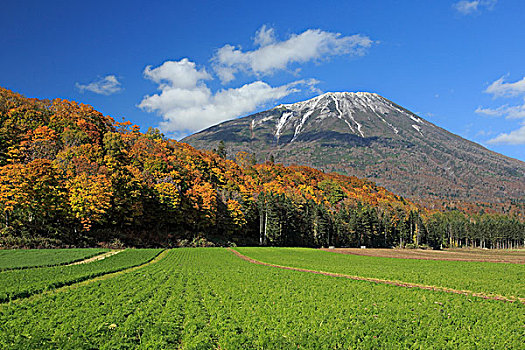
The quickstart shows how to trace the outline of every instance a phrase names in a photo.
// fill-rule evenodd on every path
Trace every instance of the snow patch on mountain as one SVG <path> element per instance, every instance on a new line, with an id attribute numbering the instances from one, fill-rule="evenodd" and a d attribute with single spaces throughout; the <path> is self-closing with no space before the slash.
<path id="1" fill-rule="evenodd" d="M 295 131 L 294 136 L 290 142 L 293 142 L 297 137 L 300 133 L 303 126 L 308 118 L 312 115 L 315 110 L 312 109 L 312 110 L 306 112 L 303 116 L 299 124 L 295 129 Z"/>
<path id="2" fill-rule="evenodd" d="M 253 119 L 251 124 L 252 130 L 255 126 L 256 127 L 260 125 L 263 124 L 268 121 L 274 119 L 274 116 L 272 115 L 259 119 Z"/>
<path id="3" fill-rule="evenodd" d="M 338 117 L 339 119 L 344 121 L 353 133 L 355 133 L 355 131 L 353 127 L 351 125 L 344 117 L 343 113 L 339 107 L 339 99 L 335 97 L 333 96 L 335 95 L 331 95 L 332 98 L 335 104 L 335 107 L 338 113 Z M 358 128 L 360 127 L 358 124 Z"/>
<path id="4" fill-rule="evenodd" d="M 410 118 L 414 121 L 421 124 L 425 123 L 420 119 L 418 118 L 413 117 L 415 116 L 409 115 Z"/>
<path id="5" fill-rule="evenodd" d="M 281 131 L 285 125 L 287 121 L 290 116 L 293 116 L 293 112 L 291 112 L 285 113 L 287 112 L 283 113 L 278 122 L 276 128 L 275 136 L 278 142 L 281 134 Z"/>
<path id="6" fill-rule="evenodd" d="M 421 131 L 421 127 L 417 125 L 412 124 L 412 127 L 419 132 L 419 135 L 420 133 L 422 137 L 423 135 Z"/>
<path id="7" fill-rule="evenodd" d="M 273 115 L 259 119 L 251 127 L 267 122 L 274 123 L 274 135 L 277 140 L 287 131 L 294 132 L 290 142 L 295 141 L 304 131 L 308 122 L 314 128 L 328 118 L 336 118 L 344 122 L 348 127 L 350 133 L 365 138 L 365 133 L 370 132 L 372 136 L 385 132 L 382 126 L 374 122 L 373 118 L 377 117 L 388 128 L 392 130 L 392 134 L 397 135 L 404 129 L 412 127 L 422 135 L 420 125 L 428 125 L 425 121 L 417 116 L 399 107 L 392 102 L 375 93 L 361 92 L 328 92 L 308 100 L 290 104 L 282 104 L 272 109 Z M 411 122 L 404 122 L 402 118 L 406 118 Z M 308 126 L 307 130 L 312 129 Z"/>

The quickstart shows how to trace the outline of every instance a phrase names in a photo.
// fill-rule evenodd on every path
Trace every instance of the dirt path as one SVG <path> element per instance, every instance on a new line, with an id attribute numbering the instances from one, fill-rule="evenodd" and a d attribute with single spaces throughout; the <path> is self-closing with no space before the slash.
<path id="1" fill-rule="evenodd" d="M 81 264 L 90 263 L 96 261 L 102 260 L 108 257 L 119 253 L 123 251 L 124 250 L 113 250 L 108 252 L 107 252 L 87 259 L 75 262 L 68 265 L 67 266 L 77 265 Z"/>
<path id="2" fill-rule="evenodd" d="M 414 288 L 458 294 L 486 299 L 503 301 L 508 302 L 513 302 L 518 301 L 525 304 L 525 298 L 513 297 L 506 297 L 498 295 L 487 295 L 466 290 L 458 290 L 449 288 L 434 286 L 430 286 L 419 284 L 373 278 L 364 277 L 319 271 L 272 264 L 256 260 L 242 254 L 231 248 L 227 249 L 240 258 L 251 263 L 283 269 L 317 274 L 334 277 L 346 278 L 350 279 L 398 286 L 408 288 Z"/>
<path id="3" fill-rule="evenodd" d="M 320 250 L 337 253 L 366 256 L 409 259 L 432 260 L 457 261 L 488 262 L 501 263 L 525 264 L 525 250 L 517 250 L 513 251 L 507 250 L 503 251 L 499 250 L 465 249 L 459 249 L 439 251 L 433 250 L 409 249 L 387 249 L 369 248 L 365 249 L 353 248 L 341 248 L 329 249 L 323 248 Z"/>
<path id="4" fill-rule="evenodd" d="M 156 263 L 161 260 L 167 255 L 169 250 L 165 249 L 159 253 L 156 257 L 149 261 L 143 264 L 115 272 L 109 273 L 90 279 L 79 282 L 78 283 L 61 287 L 51 292 L 60 292 L 66 290 L 74 289 L 91 283 L 104 280 L 115 277 L 122 274 L 134 271 L 139 269 L 150 265 Z"/>

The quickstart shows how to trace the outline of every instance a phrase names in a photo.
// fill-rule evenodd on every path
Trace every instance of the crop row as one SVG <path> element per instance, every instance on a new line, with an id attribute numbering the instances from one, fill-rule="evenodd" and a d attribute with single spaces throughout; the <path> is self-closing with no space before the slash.
<path id="1" fill-rule="evenodd" d="M 160 249 L 129 249 L 109 257 L 102 260 L 84 264 L 16 270 L 11 270 L 0 272 L 0 302 L 5 302 L 10 300 L 29 296 L 47 290 L 71 284 L 105 274 L 118 271 L 127 268 L 139 265 L 151 260 L 160 253 Z"/>
<path id="2" fill-rule="evenodd" d="M 523 304 L 506 303 L 432 291 L 410 289 L 286 270 L 251 264 L 222 249 L 174 249 L 162 260 L 134 271 L 74 289 L 19 303 L 4 304 L 0 309 L 0 347 L 7 349 L 46 348 L 77 349 L 183 348 L 188 349 L 252 349 L 416 348 L 520 348 L 522 344 L 522 329 Z"/>
<path id="3" fill-rule="evenodd" d="M 0 271 L 4 270 L 54 266 L 63 265 L 83 260 L 103 253 L 108 251 L 108 249 L 94 248 L 89 248 L 85 249 L 79 248 L 73 249 L 52 249 L 0 250 Z"/>
<path id="4" fill-rule="evenodd" d="M 500 295 L 510 297 L 525 297 L 525 270 L 524 265 L 482 262 L 447 261 L 403 259 L 362 256 L 341 254 L 306 248 L 278 248 L 242 247 L 235 250 L 249 257 L 257 260 L 272 264 L 365 277 L 400 281 L 463 290 L 467 290 L 479 293 Z"/>

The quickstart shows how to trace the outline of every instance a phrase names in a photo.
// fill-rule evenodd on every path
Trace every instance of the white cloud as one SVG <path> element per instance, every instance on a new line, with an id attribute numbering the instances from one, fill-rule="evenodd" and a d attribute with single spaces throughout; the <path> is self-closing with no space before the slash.
<path id="1" fill-rule="evenodd" d="M 252 38 L 255 47 L 254 51 L 244 51 L 239 47 L 226 45 L 216 51 L 210 62 L 211 70 L 199 67 L 187 58 L 176 61 L 166 61 L 157 67 L 147 66 L 144 70 L 144 77 L 157 84 L 159 92 L 144 97 L 137 107 L 146 111 L 159 114 L 163 119 L 159 126 L 164 131 L 176 136 L 180 136 L 247 114 L 296 92 L 307 91 L 314 93 L 323 93 L 317 86 L 320 82 L 315 79 L 300 79 L 278 86 L 272 86 L 259 78 L 252 82 L 233 88 L 212 89 L 208 80 L 213 80 L 215 76 L 219 77 L 222 83 L 230 82 L 236 78 L 236 74 L 241 72 L 258 77 L 289 68 L 292 76 L 299 76 L 301 71 L 297 64 L 313 61 L 319 62 L 335 55 L 362 55 L 373 43 L 368 37 L 361 35 L 343 36 L 338 33 L 327 32 L 317 29 L 309 29 L 300 34 L 294 34 L 284 41 L 279 41 L 276 37 L 274 29 L 263 25 Z M 297 65 L 290 68 L 293 63 Z"/>
<path id="2" fill-rule="evenodd" d="M 494 109 L 488 108 L 478 107 L 475 111 L 476 113 L 491 116 L 503 116 L 509 119 L 520 119 L 525 118 L 525 104 L 521 105 L 512 106 L 504 105 Z"/>
<path id="3" fill-rule="evenodd" d="M 75 85 L 82 93 L 86 91 L 90 91 L 97 94 L 109 95 L 122 91 L 121 84 L 115 75 L 108 75 L 104 77 L 92 82 L 88 84 L 81 84 L 77 82 Z"/>
<path id="4" fill-rule="evenodd" d="M 517 81 L 513 83 L 504 83 L 504 77 L 502 77 L 490 84 L 484 92 L 494 95 L 494 97 L 509 97 L 518 96 L 525 93 L 525 77 L 521 80 Z"/>
<path id="5" fill-rule="evenodd" d="M 146 67 L 144 73 L 145 77 L 157 83 L 160 93 L 144 97 L 138 107 L 149 112 L 155 112 L 162 116 L 164 120 L 159 127 L 165 132 L 172 132 L 180 134 L 199 130 L 253 111 L 266 103 L 280 99 L 292 93 L 299 91 L 298 87 L 302 85 L 314 88 L 317 80 L 301 80 L 280 86 L 273 87 L 263 81 L 256 81 L 242 86 L 238 88 L 222 89 L 214 93 L 210 89 L 204 82 L 212 77 L 203 69 L 199 70 L 194 63 L 185 58 L 179 61 L 167 61 L 157 68 Z"/>
<path id="6" fill-rule="evenodd" d="M 275 32 L 273 28 L 268 28 L 264 24 L 256 33 L 256 34 L 253 40 L 255 45 L 262 47 L 265 46 L 272 44 L 276 42 Z"/>
<path id="7" fill-rule="evenodd" d="M 495 133 L 491 130 L 479 130 L 476 134 L 476 136 L 489 136 L 494 134 Z"/>
<path id="8" fill-rule="evenodd" d="M 471 1 L 467 0 L 463 0 L 457 2 L 452 5 L 460 14 L 465 15 L 475 14 L 478 13 L 484 9 L 491 10 L 493 9 L 497 2 L 497 0 L 473 0 Z"/>
<path id="9" fill-rule="evenodd" d="M 485 91 L 483 92 L 491 94 L 495 97 L 515 97 L 525 95 L 525 77 L 522 79 L 513 83 L 504 83 L 504 77 L 501 77 L 489 85 Z M 525 100 L 524 103 L 519 105 L 509 106 L 508 103 L 497 108 L 488 108 L 478 107 L 475 111 L 476 113 L 491 116 L 503 116 L 508 119 L 525 119 Z"/>
<path id="10" fill-rule="evenodd" d="M 523 120 L 520 128 L 509 133 L 502 133 L 488 141 L 489 144 L 501 144 L 518 145 L 525 144 L 525 98 L 522 104 L 510 106 L 506 104 L 496 108 L 488 108 L 478 107 L 475 111 L 476 113 L 490 116 L 503 117 L 507 119 L 519 119 Z M 525 77 L 521 80 L 511 83 L 504 83 L 504 76 L 490 84 L 489 87 L 483 92 L 491 94 L 495 97 L 510 97 L 525 96 Z"/>
<path id="11" fill-rule="evenodd" d="M 202 80 L 208 80 L 213 78 L 203 69 L 197 71 L 195 63 L 190 61 L 186 58 L 179 61 L 167 61 L 157 68 L 152 69 L 151 66 L 147 66 L 144 71 L 144 76 L 149 79 L 159 84 L 161 89 L 165 86 L 171 86 L 171 87 L 187 89 L 195 86 Z"/>
<path id="12" fill-rule="evenodd" d="M 278 70 L 286 69 L 291 63 L 303 63 L 325 59 L 330 56 L 341 55 L 362 55 L 373 43 L 369 37 L 358 34 L 350 36 L 343 36 L 339 33 L 328 32 L 317 29 L 310 29 L 300 34 L 294 34 L 284 41 L 277 41 L 273 29 L 262 26 L 256 34 L 253 42 L 259 47 L 255 50 L 243 52 L 242 49 L 228 44 L 217 50 L 212 60 L 214 70 L 224 84 L 235 79 L 235 74 L 240 71 L 257 76 L 271 74 Z"/>
<path id="13" fill-rule="evenodd" d="M 524 145 L 525 143 L 525 124 L 518 129 L 513 131 L 509 133 L 502 133 L 500 134 L 496 137 L 488 141 L 489 144 L 497 144 L 520 145 Z"/>
<path id="14" fill-rule="evenodd" d="M 467 1 L 463 0 L 465 1 L 460 1 L 456 3 L 453 5 L 456 10 L 462 14 L 469 14 L 477 12 L 480 1 Z"/>

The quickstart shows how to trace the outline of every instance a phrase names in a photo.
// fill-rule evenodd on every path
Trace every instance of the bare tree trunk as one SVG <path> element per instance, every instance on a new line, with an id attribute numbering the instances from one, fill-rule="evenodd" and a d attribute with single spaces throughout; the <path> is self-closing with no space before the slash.
<path id="1" fill-rule="evenodd" d="M 410 220 L 410 236 L 413 241 L 414 241 L 413 225 L 412 220 Z M 414 242 L 412 243 L 416 243 L 416 244 L 418 243 Z"/>
<path id="2" fill-rule="evenodd" d="M 264 212 L 262 206 L 260 209 L 260 245 L 263 245 L 264 241 L 264 221 Z"/>
<path id="3" fill-rule="evenodd" d="M 280 219 L 279 222 L 279 238 L 280 242 L 283 242 L 282 235 L 282 223 Z"/>
<path id="4" fill-rule="evenodd" d="M 268 208 L 266 203 L 265 219 L 264 224 L 264 237 L 263 244 L 266 245 L 267 243 L 267 230 L 268 212 Z"/>

